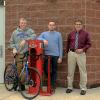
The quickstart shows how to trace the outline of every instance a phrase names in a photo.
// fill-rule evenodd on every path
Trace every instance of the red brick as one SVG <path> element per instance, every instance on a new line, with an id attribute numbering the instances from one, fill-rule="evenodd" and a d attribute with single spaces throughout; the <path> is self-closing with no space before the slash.
<path id="1" fill-rule="evenodd" d="M 96 11 L 94 9 L 90 10 L 92 9 L 87 9 L 86 12 L 86 16 L 89 17 L 94 17 L 92 18 L 96 17 Z"/>
<path id="2" fill-rule="evenodd" d="M 67 85 L 67 83 L 65 79 L 64 80 L 60 79 L 61 80 L 57 79 L 57 86 L 66 87 Z"/>
<path id="3" fill-rule="evenodd" d="M 80 79 L 80 74 L 79 73 L 75 73 L 74 79 L 75 81 L 79 81 Z"/>
<path id="4" fill-rule="evenodd" d="M 94 40 L 100 40 L 100 34 L 96 33 L 95 34 L 91 34 L 91 39 Z"/>
<path id="5" fill-rule="evenodd" d="M 73 8 L 76 9 L 81 9 L 82 7 L 80 3 L 82 2 L 74 2 L 73 4 Z M 80 1 L 81 1 L 82 0 L 80 0 Z"/>
<path id="6" fill-rule="evenodd" d="M 95 83 L 98 84 L 100 84 L 100 79 L 97 79 Z"/>
<path id="7" fill-rule="evenodd" d="M 63 72 L 67 73 L 67 67 L 69 67 L 65 64 L 61 64 L 63 65 L 59 64 L 58 66 L 58 70 L 59 72 Z"/>
<path id="8" fill-rule="evenodd" d="M 90 64 L 95 64 L 96 62 L 96 58 L 93 56 L 88 56 L 87 59 L 87 63 Z"/>
<path id="9" fill-rule="evenodd" d="M 92 41 L 92 47 L 88 50 L 87 55 L 87 62 L 88 80 L 88 86 L 97 83 L 95 82 L 100 83 L 99 77 L 98 77 L 100 70 L 100 62 L 99 64 L 100 58 L 100 34 L 100 27 L 99 29 L 100 23 L 100 3 L 95 0 L 86 0 L 86 6 L 85 4 L 85 0 L 43 0 L 29 0 L 31 1 L 23 0 L 7 0 L 6 3 L 6 33 L 5 37 L 6 43 L 6 47 L 7 49 L 8 42 L 13 31 L 18 25 L 18 21 L 20 17 L 24 17 L 28 19 L 28 23 L 31 28 L 35 30 L 36 34 L 38 35 L 42 32 L 48 30 L 47 25 L 50 20 L 56 21 L 57 25 L 57 30 L 61 32 L 62 34 L 63 39 L 64 43 L 64 49 L 65 47 L 68 33 L 73 30 L 73 23 L 76 18 L 78 18 L 82 19 L 86 26 L 85 27 L 86 29 L 90 34 Z M 66 86 L 67 84 L 67 67 L 68 69 L 67 60 L 67 54 L 65 55 L 64 53 L 63 63 L 58 65 L 58 77 L 57 81 L 59 86 Z M 78 87 L 79 85 L 79 71 L 77 67 L 75 73 L 74 85 Z M 11 55 L 7 50 L 6 52 L 6 63 L 13 61 L 13 59 L 8 59 L 12 56 Z"/>
<path id="10" fill-rule="evenodd" d="M 95 20 L 94 24 L 97 26 L 100 26 L 100 19 L 95 19 L 94 22 Z"/>
<path id="11" fill-rule="evenodd" d="M 100 55 L 100 49 L 94 49 L 96 48 L 92 49 L 88 52 L 88 56 L 94 56 L 95 58 L 95 56 L 99 57 Z"/>
<path id="12" fill-rule="evenodd" d="M 100 71 L 98 71 L 95 73 L 96 79 L 96 80 L 100 80 Z"/>
<path id="13" fill-rule="evenodd" d="M 95 18 L 91 18 L 87 17 L 86 20 L 86 24 L 89 25 L 95 25 L 96 19 Z"/>
<path id="14" fill-rule="evenodd" d="M 73 15 L 73 10 L 66 10 L 62 9 L 64 10 L 59 10 L 59 15 L 63 17 L 67 17 L 66 18 L 68 17 L 72 17 Z"/>
<path id="15" fill-rule="evenodd" d="M 15 12 L 15 14 L 18 8 L 18 6 L 14 4 L 15 5 L 9 5 L 5 7 L 7 8 L 5 8 L 7 13 L 10 12 Z"/>
<path id="16" fill-rule="evenodd" d="M 61 80 L 66 79 L 67 79 L 67 74 L 62 72 L 59 72 L 57 73 L 58 79 L 63 79 Z"/>
<path id="17" fill-rule="evenodd" d="M 100 10 L 96 10 L 96 18 L 100 18 Z"/>
<path id="18" fill-rule="evenodd" d="M 96 59 L 95 63 L 96 61 L 96 64 L 99 64 L 100 66 L 100 57 L 96 57 L 95 61 Z"/>
<path id="19" fill-rule="evenodd" d="M 90 74 L 89 72 L 87 76 L 88 80 L 94 81 L 92 80 L 96 80 L 96 76 L 95 73 L 91 72 Z"/>
<path id="20" fill-rule="evenodd" d="M 96 72 L 97 71 L 100 71 L 100 64 L 97 63 L 95 67 Z"/>
<path id="21" fill-rule="evenodd" d="M 96 26 L 95 29 L 95 33 L 99 33 L 100 31 L 100 27 L 98 26 Z"/>
<path id="22" fill-rule="evenodd" d="M 96 80 L 94 80 L 88 79 L 87 86 L 89 88 L 97 83 Z"/>
<path id="23" fill-rule="evenodd" d="M 86 27 L 86 31 L 88 31 L 90 33 L 95 33 L 96 28 L 94 27 L 96 26 L 91 25 L 87 25 Z"/>
<path id="24" fill-rule="evenodd" d="M 88 6 L 88 9 L 92 9 L 93 4 L 90 2 L 86 2 L 86 4 L 84 5 L 87 9 Z M 84 0 L 84 2 L 85 2 L 85 1 Z"/>
<path id="25" fill-rule="evenodd" d="M 75 9 L 74 12 L 74 16 L 75 18 L 84 17 L 85 15 L 84 9 L 78 8 L 79 9 Z"/>
<path id="26" fill-rule="evenodd" d="M 87 64 L 86 66 L 88 74 L 89 73 L 94 73 L 96 70 L 96 64 Z"/>
<path id="27" fill-rule="evenodd" d="M 100 48 L 100 41 L 98 39 L 96 42 L 96 48 Z"/>
<path id="28" fill-rule="evenodd" d="M 90 48 L 96 48 L 97 46 L 97 41 L 91 41 L 92 47 Z"/>
<path id="29" fill-rule="evenodd" d="M 18 2 L 18 0 L 7 0 L 6 3 L 6 5 L 11 5 L 19 3 Z"/>
<path id="30" fill-rule="evenodd" d="M 73 28 L 70 26 L 65 26 L 67 25 L 63 26 L 58 26 L 58 30 L 62 33 L 63 31 L 64 35 L 64 41 L 67 37 L 66 36 L 66 34 L 69 34 L 72 30 Z"/>
<path id="31" fill-rule="evenodd" d="M 57 0 L 58 3 L 62 3 L 69 2 L 73 2 L 73 0 Z"/>
<path id="32" fill-rule="evenodd" d="M 78 65 L 76 65 L 75 72 L 76 74 L 79 73 L 79 69 Z"/>
<path id="33" fill-rule="evenodd" d="M 97 3 L 94 3 L 92 7 L 94 8 L 92 9 L 99 10 L 100 10 L 100 3 L 96 2 Z"/>

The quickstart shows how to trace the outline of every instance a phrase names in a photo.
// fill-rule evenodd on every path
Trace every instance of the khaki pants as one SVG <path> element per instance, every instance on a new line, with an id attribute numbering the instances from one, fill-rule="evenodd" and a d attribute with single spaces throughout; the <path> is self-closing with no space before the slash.
<path id="1" fill-rule="evenodd" d="M 19 77 L 20 75 L 20 74 L 24 66 L 23 65 L 23 61 L 22 63 L 23 59 L 22 59 L 24 56 L 24 54 L 18 54 L 16 57 L 17 65 L 17 69 Z M 24 71 L 22 76 L 21 77 L 20 76 L 21 80 L 22 83 L 26 81 L 25 80 L 26 72 Z"/>
<path id="2" fill-rule="evenodd" d="M 76 64 L 77 63 L 79 67 L 80 77 L 80 89 L 82 90 L 86 90 L 87 88 L 86 87 L 87 81 L 87 77 L 86 64 L 86 54 L 84 53 L 80 54 L 74 53 L 76 52 L 69 51 L 68 56 L 68 78 L 67 76 L 68 82 L 68 87 L 69 89 L 73 89 L 73 81 L 74 75 Z"/>
<path id="3" fill-rule="evenodd" d="M 18 75 L 20 75 L 21 72 L 23 67 L 23 63 L 21 58 L 25 57 L 24 56 L 24 54 L 19 54 L 16 56 L 17 66 Z"/>

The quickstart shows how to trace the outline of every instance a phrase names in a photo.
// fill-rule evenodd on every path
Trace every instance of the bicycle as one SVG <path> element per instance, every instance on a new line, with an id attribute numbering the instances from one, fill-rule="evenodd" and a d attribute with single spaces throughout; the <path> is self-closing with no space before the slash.
<path id="1" fill-rule="evenodd" d="M 21 58 L 23 63 L 23 67 L 21 72 L 19 76 L 18 74 L 18 70 L 17 72 L 16 64 L 19 62 L 15 60 L 15 59 L 17 55 L 15 56 L 14 57 L 14 62 L 9 64 L 7 64 L 7 65 L 4 72 L 4 83 L 7 90 L 10 91 L 14 90 L 15 86 L 17 86 L 18 84 L 20 92 L 22 96 L 26 99 L 33 99 L 38 96 L 40 91 L 42 79 L 41 78 L 39 71 L 34 67 L 33 66 L 31 67 L 28 66 L 29 62 L 28 61 L 28 56 L 30 55 L 29 52 L 23 55 L 25 56 L 22 58 Z M 22 86 L 21 88 L 22 85 L 21 80 L 23 77 L 24 75 L 24 80 L 23 84 L 25 89 L 23 90 L 25 91 L 21 90 Z M 42 55 L 36 55 L 35 54 L 36 58 L 35 60 L 36 60 Z M 37 82 L 38 79 L 38 84 Z M 33 54 L 32 56 L 34 56 Z M 25 58 L 27 59 L 24 59 Z"/>

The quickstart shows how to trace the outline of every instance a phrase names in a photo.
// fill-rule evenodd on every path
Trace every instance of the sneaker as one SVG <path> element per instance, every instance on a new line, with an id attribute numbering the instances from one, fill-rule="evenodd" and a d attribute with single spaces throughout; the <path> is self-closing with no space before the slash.
<path id="1" fill-rule="evenodd" d="M 72 89 L 68 89 L 67 88 L 66 93 L 71 93 L 72 91 Z"/>
<path id="2" fill-rule="evenodd" d="M 85 95 L 86 94 L 86 90 L 81 90 L 80 94 L 83 95 Z"/>

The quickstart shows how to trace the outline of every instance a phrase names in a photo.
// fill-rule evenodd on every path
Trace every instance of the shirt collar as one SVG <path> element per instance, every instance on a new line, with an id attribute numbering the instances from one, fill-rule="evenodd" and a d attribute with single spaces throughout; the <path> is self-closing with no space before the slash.
<path id="1" fill-rule="evenodd" d="M 75 33 L 80 33 L 79 34 L 84 30 L 82 29 L 78 32 L 75 30 Z"/>

